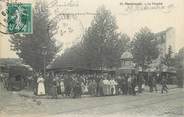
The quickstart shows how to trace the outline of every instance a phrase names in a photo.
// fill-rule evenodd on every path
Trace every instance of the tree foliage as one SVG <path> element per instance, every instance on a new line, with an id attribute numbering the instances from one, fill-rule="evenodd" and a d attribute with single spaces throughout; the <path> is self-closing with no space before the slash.
<path id="1" fill-rule="evenodd" d="M 47 54 L 45 55 L 46 65 L 47 65 L 52 61 L 58 51 L 60 47 L 58 46 L 56 46 L 56 41 L 53 37 L 53 35 L 52 31 L 53 31 L 56 29 L 57 23 L 55 22 L 50 23 L 48 17 L 49 16 L 47 6 L 44 4 L 37 3 L 34 10 L 33 11 L 33 20 L 34 18 L 33 27 L 33 33 L 31 34 L 16 34 L 12 35 L 10 40 L 12 47 L 12 48 L 20 58 L 22 58 L 24 62 L 32 67 L 35 71 L 39 71 L 43 70 L 43 54 Z M 44 14 L 43 11 L 42 11 L 44 8 Z M 41 8 L 40 6 L 41 4 Z"/>
<path id="2" fill-rule="evenodd" d="M 94 68 L 99 69 L 116 67 L 120 65 L 120 57 L 121 55 L 128 47 L 130 39 L 129 38 L 126 34 L 122 34 L 117 32 L 117 28 L 116 21 L 114 16 L 112 16 L 111 12 L 108 10 L 103 6 L 99 8 L 98 8 L 95 16 L 91 23 L 91 24 L 85 32 L 80 43 L 65 51 L 65 53 L 54 62 L 59 63 L 60 63 L 60 67 L 62 62 L 62 66 L 67 64 L 67 66 Z M 61 62 L 56 62 L 56 61 L 60 61 Z"/>
<path id="3" fill-rule="evenodd" d="M 182 47 L 176 55 L 175 58 L 175 67 L 178 68 L 184 68 L 184 47 L 183 48 Z"/>
<path id="4" fill-rule="evenodd" d="M 129 40 L 129 38 L 127 35 L 123 35 L 119 33 L 117 33 L 117 28 L 116 21 L 114 16 L 112 16 L 111 12 L 108 10 L 103 6 L 99 8 L 98 7 L 96 15 L 93 20 L 90 27 L 88 29 L 83 37 L 82 43 L 82 47 L 83 46 L 86 59 L 87 62 L 88 60 L 88 65 L 93 68 L 93 67 L 98 68 L 102 68 L 100 69 L 107 68 L 117 66 L 121 55 L 125 48 L 124 48 Z"/>
<path id="5" fill-rule="evenodd" d="M 85 67 L 84 63 L 86 62 L 82 59 L 84 58 L 82 55 L 82 51 L 83 51 L 80 45 L 80 43 L 79 43 L 75 45 L 74 45 L 70 48 L 66 49 L 64 53 L 60 56 L 58 56 L 55 60 L 52 65 L 52 67 L 57 68 L 73 67 Z"/>
<path id="6" fill-rule="evenodd" d="M 161 63 L 169 67 L 176 65 L 175 64 L 175 60 L 174 56 L 171 55 L 173 55 L 173 51 L 171 46 L 169 46 L 167 54 L 164 54 L 166 55 L 162 58 Z"/>
<path id="7" fill-rule="evenodd" d="M 134 38 L 132 42 L 132 53 L 134 57 L 135 61 L 136 64 L 140 66 L 144 69 L 149 65 L 152 61 L 153 60 L 157 58 L 159 54 L 159 51 L 157 47 L 156 46 L 157 44 L 155 40 L 155 35 L 146 27 L 144 28 L 142 28 L 139 32 L 135 33 Z"/>
<path id="8" fill-rule="evenodd" d="M 175 66 L 177 70 L 177 76 L 178 82 L 178 86 L 182 88 L 183 87 L 184 73 L 183 74 L 184 68 L 184 46 L 183 49 L 182 47 L 176 55 L 175 60 Z"/>

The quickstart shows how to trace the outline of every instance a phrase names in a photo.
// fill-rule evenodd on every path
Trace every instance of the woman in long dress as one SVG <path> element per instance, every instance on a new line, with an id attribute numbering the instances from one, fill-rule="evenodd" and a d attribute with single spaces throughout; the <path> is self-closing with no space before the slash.
<path id="1" fill-rule="evenodd" d="M 116 90 L 117 82 L 113 79 L 112 79 L 108 82 L 110 82 L 110 91 L 111 95 L 115 95 L 116 94 Z"/>
<path id="2" fill-rule="evenodd" d="M 52 86 L 51 90 L 52 98 L 57 99 L 58 94 L 57 91 L 57 83 L 56 79 L 53 79 Z"/>
<path id="3" fill-rule="evenodd" d="M 65 92 L 65 87 L 63 79 L 60 81 L 61 94 L 63 97 Z"/>
<path id="4" fill-rule="evenodd" d="M 106 79 L 106 95 L 111 95 L 111 86 L 110 81 Z"/>
<path id="5" fill-rule="evenodd" d="M 92 80 L 92 94 L 94 97 L 97 93 L 97 84 L 95 80 Z"/>
<path id="6" fill-rule="evenodd" d="M 37 80 L 38 86 L 37 95 L 45 95 L 45 89 L 44 82 L 45 80 L 40 76 Z"/>

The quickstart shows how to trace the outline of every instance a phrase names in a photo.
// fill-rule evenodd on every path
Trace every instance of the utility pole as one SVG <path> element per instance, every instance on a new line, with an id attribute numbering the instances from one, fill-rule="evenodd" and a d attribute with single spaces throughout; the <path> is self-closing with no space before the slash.
<path id="1" fill-rule="evenodd" d="M 43 59 L 43 77 L 45 80 L 46 72 L 46 58 L 47 52 L 46 47 L 42 47 L 42 51 Z"/>

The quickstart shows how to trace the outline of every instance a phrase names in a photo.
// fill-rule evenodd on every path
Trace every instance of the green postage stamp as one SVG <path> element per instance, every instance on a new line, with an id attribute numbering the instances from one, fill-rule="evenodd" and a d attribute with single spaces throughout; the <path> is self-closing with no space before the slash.
<path id="1" fill-rule="evenodd" d="M 10 33 L 32 33 L 33 31 L 32 22 L 33 24 L 32 17 L 32 7 L 31 3 L 12 3 L 8 4 L 8 17 L 7 21 L 8 25 L 7 31 Z"/>

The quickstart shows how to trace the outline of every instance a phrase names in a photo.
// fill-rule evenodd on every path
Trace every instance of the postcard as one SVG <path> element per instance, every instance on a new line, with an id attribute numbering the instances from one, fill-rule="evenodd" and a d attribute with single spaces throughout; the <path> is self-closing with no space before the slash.
<path id="1" fill-rule="evenodd" d="M 184 0 L 0 0 L 0 117 L 84 117 L 167 117 L 184 117 L 184 95 L 183 91 L 184 81 L 184 13 Z"/>

